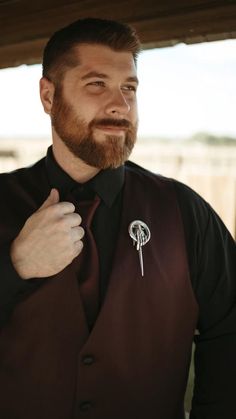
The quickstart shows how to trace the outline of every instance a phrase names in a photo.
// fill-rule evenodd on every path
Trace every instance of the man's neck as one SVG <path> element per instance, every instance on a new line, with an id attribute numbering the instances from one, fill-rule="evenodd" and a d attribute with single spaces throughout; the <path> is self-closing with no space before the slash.
<path id="1" fill-rule="evenodd" d="M 80 183 L 84 183 L 88 181 L 95 176 L 100 170 L 100 169 L 90 166 L 77 157 L 73 155 L 73 154 L 62 142 L 53 143 L 52 148 L 54 157 L 57 163 L 71 178 Z"/>

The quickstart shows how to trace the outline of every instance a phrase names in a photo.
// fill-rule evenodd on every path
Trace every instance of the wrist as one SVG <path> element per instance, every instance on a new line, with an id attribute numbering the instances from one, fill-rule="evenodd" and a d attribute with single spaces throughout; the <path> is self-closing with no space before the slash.
<path id="1" fill-rule="evenodd" d="M 23 280 L 27 280 L 34 277 L 34 276 L 31 271 L 30 273 L 29 265 L 25 259 L 26 259 L 22 254 L 18 242 L 17 244 L 17 239 L 15 239 L 12 244 L 10 248 L 10 255 L 13 266 L 17 273 Z"/>

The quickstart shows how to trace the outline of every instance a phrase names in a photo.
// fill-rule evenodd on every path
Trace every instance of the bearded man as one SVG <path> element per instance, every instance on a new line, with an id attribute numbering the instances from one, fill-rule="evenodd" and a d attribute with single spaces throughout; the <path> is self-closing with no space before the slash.
<path id="1" fill-rule="evenodd" d="M 44 158 L 32 166 L 1 175 L 0 291 L 1 322 L 0 345 L 0 417 L 4 419 L 75 419 L 82 418 L 105 419 L 184 419 L 183 404 L 193 339 L 196 343 L 195 360 L 195 383 L 191 419 L 232 419 L 236 417 L 233 386 L 236 376 L 235 352 L 236 348 L 236 260 L 235 243 L 220 219 L 208 204 L 194 192 L 179 182 L 156 175 L 128 161 L 129 156 L 136 141 L 138 120 L 136 94 L 138 83 L 136 64 L 140 43 L 134 29 L 119 22 L 90 18 L 77 21 L 55 33 L 45 47 L 43 61 L 43 76 L 39 83 L 42 104 L 52 123 L 52 145 Z"/>

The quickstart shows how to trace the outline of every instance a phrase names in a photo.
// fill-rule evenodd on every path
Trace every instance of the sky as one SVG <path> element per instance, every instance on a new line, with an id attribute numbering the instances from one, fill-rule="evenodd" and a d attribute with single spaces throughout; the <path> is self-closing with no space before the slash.
<path id="1" fill-rule="evenodd" d="M 236 104 L 236 40 L 227 40 L 208 43 L 204 43 L 187 46 L 182 44 L 172 47 L 147 50 L 141 53 L 138 63 L 138 75 L 140 82 L 138 91 L 139 123 L 139 136 L 151 136 L 175 138 L 186 138 L 198 132 L 208 132 L 214 135 L 224 135 L 236 137 L 236 120 L 235 116 Z M 0 113 L 1 117 L 0 130 L 0 137 L 50 137 L 50 118 L 43 112 L 38 93 L 38 82 L 41 76 L 41 65 L 25 66 L 0 70 Z"/>

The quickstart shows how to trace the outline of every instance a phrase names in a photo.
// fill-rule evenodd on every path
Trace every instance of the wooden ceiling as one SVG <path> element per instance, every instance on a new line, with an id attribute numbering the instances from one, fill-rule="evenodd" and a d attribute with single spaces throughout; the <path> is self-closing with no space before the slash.
<path id="1" fill-rule="evenodd" d="M 116 19 L 131 24 L 137 29 L 144 47 L 145 48 L 172 45 L 181 42 L 189 43 L 210 41 L 219 39 L 236 38 L 236 0 L 155 0 L 122 0 L 118 1 L 112 0 L 83 0 L 79 1 L 67 0 L 0 0 L 0 68 L 15 66 L 25 63 L 30 64 L 40 62 L 43 48 L 49 36 L 57 29 L 79 18 L 86 17 L 96 17 Z"/>

